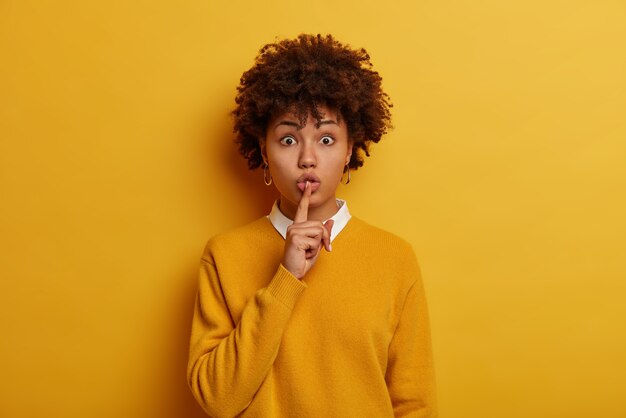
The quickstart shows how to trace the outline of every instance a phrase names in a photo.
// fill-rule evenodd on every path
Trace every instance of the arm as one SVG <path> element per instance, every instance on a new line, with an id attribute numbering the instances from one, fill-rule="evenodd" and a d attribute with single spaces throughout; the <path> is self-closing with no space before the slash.
<path id="1" fill-rule="evenodd" d="M 408 417 L 433 418 L 437 416 L 435 400 L 435 384 L 428 316 L 426 301 L 421 281 L 419 278 L 408 291 L 400 318 L 388 351 L 388 366 L 386 374 L 386 380 L 394 411 L 395 417 Z"/>
<path id="2" fill-rule="evenodd" d="M 192 325 L 189 362 L 187 372 L 188 382 L 196 399 L 211 416 L 236 416 L 248 406 L 267 375 L 276 357 L 283 333 L 297 299 L 307 286 L 298 280 L 281 265 L 267 287 L 260 290 L 247 302 L 238 325 L 233 323 L 224 298 L 215 266 L 210 261 L 203 259 L 201 264 L 198 293 Z"/>
<path id="3" fill-rule="evenodd" d="M 307 220 L 309 200 L 311 195 L 311 186 L 307 182 L 294 218 L 294 224 L 289 227 L 284 252 L 283 262 L 267 287 L 259 290 L 247 303 L 238 324 L 233 324 L 222 290 L 216 267 L 212 259 L 202 259 L 198 294 L 192 327 L 188 376 L 188 382 L 196 399 L 209 414 L 220 416 L 236 416 L 247 408 L 269 372 L 277 354 L 283 334 L 296 302 L 307 286 L 300 280 L 313 265 L 323 245 L 330 251 L 330 233 L 333 222 L 324 223 Z"/>

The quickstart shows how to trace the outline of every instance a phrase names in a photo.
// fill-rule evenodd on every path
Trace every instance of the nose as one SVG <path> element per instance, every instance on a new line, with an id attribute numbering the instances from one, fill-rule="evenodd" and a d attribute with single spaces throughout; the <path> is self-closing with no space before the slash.
<path id="1" fill-rule="evenodd" d="M 304 145 L 301 149 L 298 162 L 298 167 L 306 169 L 315 167 L 317 162 L 317 158 L 315 152 L 314 146 L 306 141 Z"/>

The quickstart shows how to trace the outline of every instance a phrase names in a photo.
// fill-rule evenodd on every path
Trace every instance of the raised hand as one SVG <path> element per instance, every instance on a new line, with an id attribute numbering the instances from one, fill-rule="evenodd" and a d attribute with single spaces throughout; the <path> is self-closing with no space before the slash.
<path id="1" fill-rule="evenodd" d="M 294 223 L 287 228 L 284 256 L 282 262 L 283 266 L 299 279 L 302 279 L 314 264 L 323 246 L 327 251 L 331 251 L 330 235 L 334 221 L 330 220 L 325 222 L 308 220 L 308 210 L 311 193 L 311 183 L 307 181 L 294 218 Z"/>

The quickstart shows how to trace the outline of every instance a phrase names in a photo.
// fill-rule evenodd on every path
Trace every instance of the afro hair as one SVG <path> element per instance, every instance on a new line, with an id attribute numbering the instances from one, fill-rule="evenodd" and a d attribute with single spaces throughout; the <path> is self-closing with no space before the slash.
<path id="1" fill-rule="evenodd" d="M 274 117 L 287 112 L 293 113 L 304 126 L 309 114 L 319 122 L 323 117 L 317 109 L 321 105 L 335 110 L 346 124 L 349 137 L 355 150 L 348 165 L 352 170 L 363 166 L 364 154 L 369 157 L 369 144 L 379 142 L 381 138 L 391 127 L 390 98 L 382 89 L 382 78 L 373 68 L 366 49 L 354 49 L 340 43 L 331 36 L 301 34 L 296 39 L 289 39 L 265 45 L 259 52 L 252 68 L 243 74 L 237 89 L 236 107 L 233 111 L 235 139 L 241 153 L 248 161 L 248 167 L 253 170 L 263 164 L 260 139 L 265 137 L 268 123 Z"/>

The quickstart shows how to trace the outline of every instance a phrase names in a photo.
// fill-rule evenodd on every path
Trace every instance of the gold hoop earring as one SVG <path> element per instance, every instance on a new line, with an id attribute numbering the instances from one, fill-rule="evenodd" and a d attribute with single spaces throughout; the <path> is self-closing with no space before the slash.
<path id="1" fill-rule="evenodd" d="M 272 180 L 271 173 L 269 173 L 269 167 L 267 163 L 264 164 L 263 172 L 264 182 L 266 186 L 270 186 L 272 184 Z M 269 181 L 268 178 L 268 173 L 269 175 Z"/>
<path id="2" fill-rule="evenodd" d="M 343 180 L 342 182 L 341 180 L 342 184 L 346 185 L 350 183 L 351 178 L 350 173 L 350 169 L 348 164 L 346 164 L 347 173 L 348 173 L 347 179 L 344 184 Z M 342 177 L 343 179 L 343 174 Z"/>

